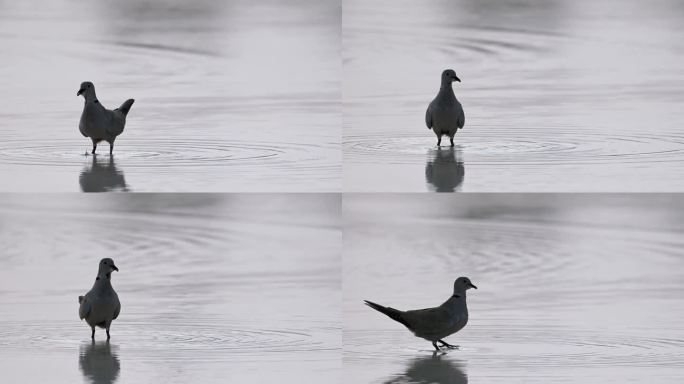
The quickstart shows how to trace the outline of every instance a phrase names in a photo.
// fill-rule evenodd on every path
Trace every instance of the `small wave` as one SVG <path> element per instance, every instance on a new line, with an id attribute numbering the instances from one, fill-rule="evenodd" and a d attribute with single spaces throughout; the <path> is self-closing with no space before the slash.
<path id="1" fill-rule="evenodd" d="M 301 351 L 329 350 L 334 348 L 316 339 L 312 333 L 297 329 L 278 329 L 229 324 L 225 319 L 198 318 L 189 320 L 175 319 L 143 321 L 120 320 L 113 325 L 111 343 L 122 347 L 128 355 L 136 355 L 136 359 L 185 359 L 192 358 L 194 353 L 200 354 L 204 361 L 211 355 L 216 359 L 226 359 L 233 355 L 246 355 L 270 353 L 287 353 Z M 55 350 L 71 350 L 90 338 L 90 331 L 87 325 L 76 322 L 57 322 L 51 322 L 44 324 L 28 324 L 20 322 L 1 322 L 0 343 L 4 349 L 26 349 L 48 354 Z M 96 333 L 96 340 L 103 335 L 101 331 Z"/>
<path id="2" fill-rule="evenodd" d="M 680 162 L 684 160 L 684 136 L 674 135 L 625 134 L 621 135 L 600 134 L 574 134 L 570 131 L 555 131 L 554 138 L 546 137 L 540 132 L 533 136 L 529 131 L 524 135 L 517 134 L 513 137 L 496 129 L 484 131 L 482 127 L 471 127 L 467 133 L 458 133 L 455 139 L 463 156 L 466 165 L 481 164 L 528 164 L 532 165 L 555 164 L 589 164 L 663 162 Z M 435 147 L 435 136 L 426 134 L 395 134 L 391 136 L 381 135 L 345 136 L 343 145 L 347 159 L 362 162 L 372 158 L 376 161 L 399 164 L 418 163 L 423 162 L 426 151 Z"/>

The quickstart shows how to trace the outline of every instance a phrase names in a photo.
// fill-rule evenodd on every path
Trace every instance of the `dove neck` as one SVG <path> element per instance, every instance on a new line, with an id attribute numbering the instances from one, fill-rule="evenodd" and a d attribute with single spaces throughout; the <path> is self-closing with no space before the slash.
<path id="1" fill-rule="evenodd" d="M 94 90 L 86 90 L 83 94 L 86 102 L 96 102 L 98 101 Z"/>
<path id="2" fill-rule="evenodd" d="M 453 88 L 450 81 L 446 81 L 441 84 L 440 91 L 439 90 L 440 95 L 451 96 L 455 97 L 455 95 L 453 91 Z"/>
<path id="3" fill-rule="evenodd" d="M 93 288 L 105 288 L 110 287 L 111 289 L 111 272 L 106 273 L 104 272 L 99 272 L 94 283 Z"/>
<path id="4" fill-rule="evenodd" d="M 466 300 L 465 293 L 458 293 L 460 294 L 455 294 L 450 297 L 443 305 L 443 307 L 454 311 L 465 306 L 466 304 Z"/>

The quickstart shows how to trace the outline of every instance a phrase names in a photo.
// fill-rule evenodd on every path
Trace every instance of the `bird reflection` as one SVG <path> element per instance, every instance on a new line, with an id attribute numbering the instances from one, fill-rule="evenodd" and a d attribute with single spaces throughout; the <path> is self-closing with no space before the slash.
<path id="1" fill-rule="evenodd" d="M 85 343 L 80 346 L 79 361 L 79 367 L 87 382 L 95 384 L 110 384 L 115 382 L 118 377 L 120 369 L 120 363 L 117 355 L 108 341 L 104 342 L 97 342 L 93 342 Z"/>
<path id="2" fill-rule="evenodd" d="M 387 384 L 411 383 L 418 384 L 468 384 L 468 375 L 464 372 L 463 365 L 459 362 L 448 359 L 445 353 L 434 352 L 431 356 L 417 358 L 409 361 L 405 372 L 396 376 L 385 382 Z"/>
<path id="3" fill-rule="evenodd" d="M 80 187 L 83 192 L 97 192 L 120 191 L 128 191 L 123 172 L 116 167 L 113 156 L 108 156 L 107 160 L 101 159 L 98 155 L 93 155 L 91 164 L 86 166 L 81 173 L 79 179 Z"/>
<path id="4" fill-rule="evenodd" d="M 462 153 L 459 147 L 451 147 L 449 148 L 442 148 L 432 149 L 428 151 L 428 160 L 426 164 L 425 173 L 426 181 L 430 189 L 439 192 L 453 192 L 462 184 L 464 177 L 464 164 L 462 160 Z"/>

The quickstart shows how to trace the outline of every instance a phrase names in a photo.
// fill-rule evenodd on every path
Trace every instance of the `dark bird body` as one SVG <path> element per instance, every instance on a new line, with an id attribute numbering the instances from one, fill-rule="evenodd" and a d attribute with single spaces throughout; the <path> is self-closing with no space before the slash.
<path id="1" fill-rule="evenodd" d="M 134 99 L 127 100 L 118 108 L 114 110 L 108 110 L 100 103 L 96 96 L 94 85 L 89 82 L 84 82 L 76 95 L 84 95 L 85 102 L 79 125 L 79 130 L 84 137 L 88 137 L 92 140 L 93 146 L 91 154 L 95 154 L 97 143 L 104 140 L 110 144 L 110 154 L 112 154 L 115 139 L 123 132 L 126 122 L 126 118 L 129 111 L 134 102 Z"/>
<path id="2" fill-rule="evenodd" d="M 452 88 L 452 81 L 460 81 L 453 70 L 447 69 L 442 73 L 440 90 L 435 98 L 429 105 L 426 111 L 425 121 L 428 129 L 432 129 L 438 139 L 437 145 L 440 146 L 442 136 L 449 136 L 451 145 L 454 146 L 453 138 L 458 129 L 463 129 L 465 122 L 465 115 L 461 104 L 456 98 Z"/>
<path id="3" fill-rule="evenodd" d="M 110 327 L 113 320 L 118 318 L 121 309 L 121 305 L 117 294 L 114 290 L 111 284 L 111 275 L 112 271 L 119 271 L 111 258 L 105 258 L 100 261 L 98 270 L 98 274 L 91 290 L 83 296 L 78 297 L 79 305 L 79 315 L 80 319 L 85 320 L 92 329 L 91 339 L 94 339 L 95 331 L 95 327 L 106 329 L 107 339 L 110 339 Z"/>
<path id="4" fill-rule="evenodd" d="M 470 288 L 476 288 L 467 277 L 460 277 L 454 283 L 454 294 L 438 307 L 405 311 L 398 310 L 390 307 L 386 307 L 370 301 L 364 301 L 366 305 L 384 314 L 390 318 L 402 324 L 416 336 L 432 342 L 433 346 L 438 350 L 437 342 L 449 348 L 455 347 L 442 340 L 442 339 L 459 331 L 468 323 L 468 312 L 466 302 L 466 290 Z"/>

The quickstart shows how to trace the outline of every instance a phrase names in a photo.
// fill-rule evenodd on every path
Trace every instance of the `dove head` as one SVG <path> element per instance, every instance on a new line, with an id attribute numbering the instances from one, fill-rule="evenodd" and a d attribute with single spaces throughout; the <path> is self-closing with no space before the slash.
<path id="1" fill-rule="evenodd" d="M 116 266 L 111 258 L 105 258 L 100 261 L 99 266 L 98 275 L 98 279 L 104 277 L 108 280 L 109 280 L 112 271 L 119 271 L 119 270 Z"/>
<path id="2" fill-rule="evenodd" d="M 441 81 L 442 85 L 451 85 L 453 81 L 457 81 L 459 82 L 461 81 L 457 76 L 454 70 L 450 69 L 447 69 L 442 72 Z"/>
<path id="3" fill-rule="evenodd" d="M 460 277 L 454 281 L 454 294 L 459 294 L 464 295 L 467 289 L 473 288 L 477 289 L 477 287 L 473 284 L 472 283 L 469 278 L 465 277 Z"/>
<path id="4" fill-rule="evenodd" d="M 96 99 L 95 90 L 95 88 L 92 82 L 87 81 L 82 83 L 81 83 L 80 87 L 77 93 L 77 96 L 83 95 L 86 100 L 92 100 Z"/>

